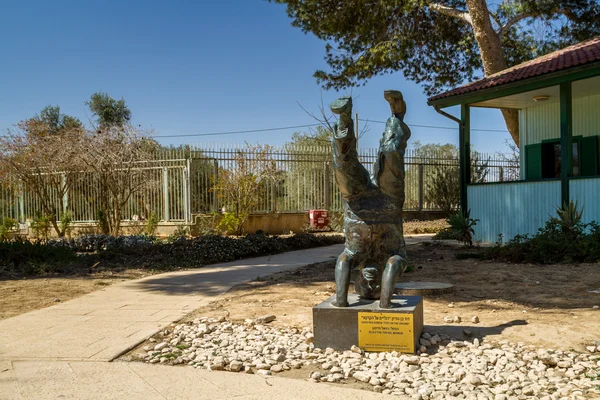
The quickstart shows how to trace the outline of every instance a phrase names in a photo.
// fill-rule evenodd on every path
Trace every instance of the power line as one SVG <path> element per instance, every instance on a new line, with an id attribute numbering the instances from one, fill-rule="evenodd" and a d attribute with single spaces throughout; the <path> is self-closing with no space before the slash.
<path id="1" fill-rule="evenodd" d="M 406 124 L 410 127 L 418 127 L 434 129 L 455 130 L 459 129 L 456 127 L 432 126 L 428 125 L 423 125 L 408 123 Z M 472 131 L 493 132 L 506 133 L 509 131 L 505 130 L 483 129 L 478 129 L 473 128 L 469 129 Z M 383 124 L 387 123 L 386 121 L 382 121 L 366 119 L 361 119 L 361 121 L 366 122 L 380 123 Z"/>
<path id="2" fill-rule="evenodd" d="M 155 138 L 164 138 L 187 137 L 205 136 L 226 135 L 248 133 L 253 133 L 282 130 L 303 128 L 319 126 L 322 124 L 304 124 L 306 125 L 301 125 L 282 127 L 267 128 L 250 130 L 232 131 L 219 132 L 201 133 L 196 134 L 174 135 L 162 135 L 152 136 Z"/>
<path id="3" fill-rule="evenodd" d="M 248 130 L 214 132 L 190 134 L 166 135 L 157 135 L 153 138 L 172 138 L 195 137 L 209 136 L 228 135 L 250 133 L 255 133 L 304 128 L 323 126 L 319 123 L 309 124 L 291 126 L 267 128 Z M 425 125 L 408 123 L 409 127 L 416 127 L 432 129 L 451 130 L 458 130 L 454 127 L 440 126 Z M 506 133 L 506 130 L 482 129 L 471 128 L 471 131 Z M 359 121 L 366 122 L 385 124 L 386 121 L 373 120 L 369 119 L 359 119 Z"/>

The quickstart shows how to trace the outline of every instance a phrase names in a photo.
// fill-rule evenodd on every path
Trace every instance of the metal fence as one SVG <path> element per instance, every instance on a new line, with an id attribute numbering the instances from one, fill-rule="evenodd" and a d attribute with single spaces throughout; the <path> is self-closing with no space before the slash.
<path id="1" fill-rule="evenodd" d="M 254 158 L 253 150 L 247 146 L 236 146 L 201 145 L 158 151 L 155 156 L 155 161 L 145 162 L 137 169 L 146 171 L 150 184 L 130 199 L 122 213 L 124 220 L 144 219 L 154 213 L 163 221 L 190 222 L 192 214 L 203 214 L 222 211 L 227 202 L 212 189 L 220 174 L 237 169 L 236 163 L 239 157 Z M 314 209 L 342 210 L 343 202 L 335 181 L 331 164 L 332 155 L 330 146 L 284 146 L 269 148 L 267 158 L 275 164 L 276 174 L 262 183 L 254 194 L 259 199 L 253 213 L 286 212 L 298 212 Z M 405 155 L 405 210 L 435 210 L 430 193 L 433 176 L 441 170 L 458 175 L 458 158 L 453 156 L 445 157 L 436 154 L 424 156 L 418 151 L 408 149 Z M 42 211 L 35 193 L 13 179 L 5 178 L 0 184 L 0 217 L 9 217 L 21 222 L 32 219 Z M 97 219 L 97 203 L 100 187 L 97 177 L 88 172 L 82 172 L 63 200 L 64 208 L 72 213 L 74 222 L 91 222 Z M 519 165 L 503 156 L 479 154 L 474 165 L 481 172 L 480 181 L 489 182 L 519 180 Z M 359 151 L 359 159 L 371 174 L 378 156 L 376 148 L 366 148 Z"/>

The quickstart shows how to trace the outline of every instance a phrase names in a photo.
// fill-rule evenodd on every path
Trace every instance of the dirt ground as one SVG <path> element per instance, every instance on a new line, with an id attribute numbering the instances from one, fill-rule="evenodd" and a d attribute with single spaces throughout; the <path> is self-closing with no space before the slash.
<path id="1" fill-rule="evenodd" d="M 16 279 L 0 279 L 0 319 L 8 318 L 31 311 L 51 306 L 57 303 L 66 301 L 103 288 L 114 283 L 130 279 L 136 279 L 148 275 L 148 271 L 140 270 L 128 270 L 119 272 L 101 272 L 83 276 L 57 277 L 52 276 L 42 277 L 32 277 Z"/>
<path id="2" fill-rule="evenodd" d="M 554 265 L 509 264 L 472 259 L 456 260 L 455 253 L 465 253 L 465 248 L 432 242 L 427 245 L 409 245 L 408 254 L 413 271 L 403 274 L 402 281 L 438 281 L 452 283 L 455 287 L 454 293 L 437 297 L 427 297 L 424 301 L 425 330 L 445 332 L 457 338 L 464 337 L 464 330 L 471 331 L 473 336 L 490 340 L 508 340 L 516 343 L 521 342 L 548 348 L 585 351 L 585 346 L 600 340 L 600 310 L 592 307 L 600 304 L 600 293 L 589 292 L 600 288 L 600 264 Z M 277 317 L 273 324 L 303 327 L 312 325 L 312 307 L 334 294 L 334 261 L 306 267 L 292 272 L 282 273 L 235 287 L 220 299 L 196 311 L 188 319 L 193 319 L 197 316 L 223 316 L 235 321 L 274 313 Z M 460 316 L 463 322 L 459 324 L 443 322 L 445 316 Z M 471 322 L 474 315 L 480 319 L 479 323 Z"/>
<path id="3" fill-rule="evenodd" d="M 440 281 L 455 284 L 455 293 L 438 297 L 426 297 L 424 304 L 426 329 L 447 333 L 460 338 L 465 329 L 472 331 L 473 336 L 495 340 L 506 339 L 513 342 L 521 342 L 551 348 L 584 350 L 584 345 L 600 340 L 600 310 L 592 307 L 600 305 L 600 293 L 591 292 L 600 289 L 600 264 L 560 265 L 534 265 L 510 264 L 470 259 L 457 261 L 455 254 L 465 252 L 464 248 L 429 241 L 428 245 L 409 245 L 408 254 L 412 271 L 403 274 L 402 281 Z M 291 272 L 283 273 L 235 287 L 218 300 L 196 311 L 189 319 L 197 315 L 209 316 L 222 315 L 234 320 L 258 317 L 265 314 L 274 314 L 278 317 L 274 324 L 304 327 L 312 325 L 312 307 L 335 293 L 333 261 L 307 267 Z M 106 271 L 83 276 L 63 277 L 48 277 L 0 280 L 0 320 L 74 298 L 123 280 L 140 278 L 152 272 L 141 270 L 125 270 L 120 272 Z M 457 324 L 444 322 L 444 316 L 461 316 L 463 323 Z M 473 316 L 479 317 L 480 322 L 476 324 L 470 322 Z"/>

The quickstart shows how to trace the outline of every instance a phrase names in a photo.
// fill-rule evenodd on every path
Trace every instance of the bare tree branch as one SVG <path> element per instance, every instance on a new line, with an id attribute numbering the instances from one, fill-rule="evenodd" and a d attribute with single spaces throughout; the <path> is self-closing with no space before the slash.
<path id="1" fill-rule="evenodd" d="M 437 11 L 445 15 L 458 18 L 472 25 L 471 17 L 468 11 L 460 10 L 438 3 L 428 1 L 427 3 L 429 7 L 433 10 Z"/>
<path id="2" fill-rule="evenodd" d="M 502 25 L 498 33 L 500 37 L 501 37 L 507 33 L 514 25 L 518 23 L 524 19 L 531 17 L 535 17 L 536 15 L 532 13 L 526 12 L 525 13 L 519 14 L 514 17 L 506 23 Z"/>

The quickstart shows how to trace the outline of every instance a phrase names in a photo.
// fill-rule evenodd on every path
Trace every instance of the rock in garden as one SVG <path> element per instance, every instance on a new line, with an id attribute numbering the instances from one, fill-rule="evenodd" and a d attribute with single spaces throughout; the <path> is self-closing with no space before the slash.
<path id="1" fill-rule="evenodd" d="M 235 360 L 230 362 L 229 367 L 230 371 L 235 372 L 240 372 L 243 366 L 243 363 L 239 361 Z"/>
<path id="2" fill-rule="evenodd" d="M 268 376 L 272 375 L 272 372 L 269 370 L 259 370 L 255 373 L 258 375 L 264 376 Z"/>
<path id="3" fill-rule="evenodd" d="M 471 320 L 473 324 L 474 323 L 479 323 L 480 321 L 478 316 L 473 316 Z"/>
<path id="4" fill-rule="evenodd" d="M 278 373 L 283 371 L 283 366 L 279 364 L 278 364 L 271 366 L 270 371 L 273 372 Z"/>
<path id="5" fill-rule="evenodd" d="M 593 353 L 597 351 L 597 350 L 596 346 L 586 346 L 587 351 L 591 353 Z"/>
<path id="6" fill-rule="evenodd" d="M 421 335 L 420 356 L 401 354 L 397 352 L 367 353 L 355 346 L 343 352 L 332 349 L 316 349 L 312 343 L 306 343 L 310 330 L 258 324 L 239 324 L 211 318 L 199 318 L 193 321 L 172 326 L 159 342 L 147 344 L 142 355 L 145 363 L 169 365 L 186 364 L 199 369 L 226 370 L 237 372 L 255 373 L 265 377 L 288 369 L 308 367 L 326 369 L 311 373 L 309 379 L 314 382 L 339 382 L 352 377 L 358 381 L 368 383 L 372 390 L 402 397 L 436 400 L 451 398 L 505 400 L 515 398 L 600 398 L 600 391 L 589 377 L 598 373 L 596 354 L 590 355 L 592 349 L 597 352 L 600 343 L 588 342 L 586 353 L 538 348 L 521 343 L 486 341 L 482 343 L 475 337 L 471 342 L 454 340 L 446 334 L 430 332 Z M 422 344 L 441 345 L 430 355 Z M 466 328 L 463 333 L 470 334 Z"/>
<path id="7" fill-rule="evenodd" d="M 351 350 L 353 353 L 362 354 L 365 352 L 360 348 L 358 346 L 352 345 L 351 348 Z"/>
<path id="8" fill-rule="evenodd" d="M 256 318 L 255 321 L 256 324 L 265 324 L 273 321 L 277 318 L 276 317 L 274 314 L 270 314 L 266 315 Z"/>
<path id="9" fill-rule="evenodd" d="M 409 365 L 418 365 L 419 363 L 419 357 L 415 356 L 406 357 L 404 361 Z"/>
<path id="10" fill-rule="evenodd" d="M 310 378 L 317 380 L 320 380 L 323 376 L 320 372 L 316 371 L 310 374 Z"/>
<path id="11" fill-rule="evenodd" d="M 444 316 L 444 322 L 448 323 L 452 323 L 454 319 L 452 319 L 454 318 L 450 316 L 446 316 L 445 318 Z"/>
<path id="12" fill-rule="evenodd" d="M 459 316 L 454 316 L 453 318 L 453 322 L 456 323 L 461 323 L 462 321 L 461 317 Z"/>
<path id="13" fill-rule="evenodd" d="M 164 342 L 162 342 L 158 344 L 154 347 L 155 352 L 156 351 L 160 351 L 164 349 L 168 346 L 168 343 Z"/>
<path id="14" fill-rule="evenodd" d="M 465 379 L 467 383 L 472 384 L 470 385 L 478 386 L 482 384 L 482 379 L 475 375 L 468 375 Z"/>
<path id="15" fill-rule="evenodd" d="M 371 376 L 365 372 L 361 371 L 358 371 L 353 374 L 353 378 L 359 381 L 367 383 L 368 382 L 371 380 Z"/>
<path id="16" fill-rule="evenodd" d="M 225 366 L 225 363 L 222 357 L 216 357 L 210 364 L 209 368 L 212 370 L 217 371 L 224 370 Z"/>

